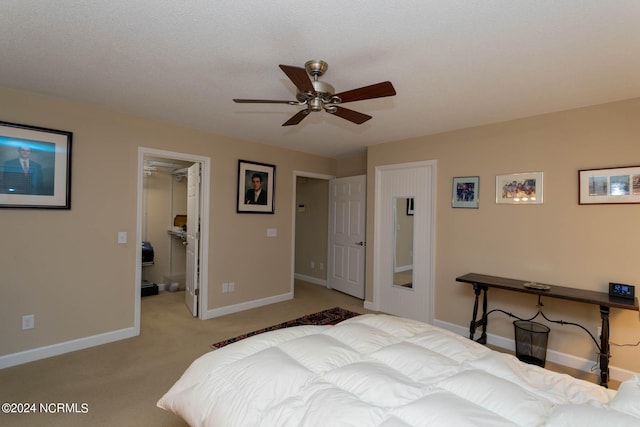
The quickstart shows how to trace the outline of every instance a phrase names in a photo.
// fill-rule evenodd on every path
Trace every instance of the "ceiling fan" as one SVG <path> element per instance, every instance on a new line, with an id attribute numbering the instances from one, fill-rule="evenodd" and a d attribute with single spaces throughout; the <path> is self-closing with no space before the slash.
<path id="1" fill-rule="evenodd" d="M 397 95 L 391 82 L 387 81 L 335 94 L 333 86 L 317 79 L 326 72 L 328 65 L 324 60 L 311 60 L 306 62 L 304 68 L 285 65 L 278 65 L 294 84 L 297 89 L 296 101 L 281 100 L 233 99 L 235 103 L 277 103 L 298 106 L 306 106 L 281 126 L 297 125 L 310 113 L 324 110 L 329 113 L 360 125 L 373 117 L 368 115 L 342 107 L 338 105 L 350 102 Z"/>

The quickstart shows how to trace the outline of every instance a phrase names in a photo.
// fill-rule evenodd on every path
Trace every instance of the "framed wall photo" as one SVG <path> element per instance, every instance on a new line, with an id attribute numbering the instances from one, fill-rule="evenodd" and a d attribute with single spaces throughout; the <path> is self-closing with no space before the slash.
<path id="1" fill-rule="evenodd" d="M 71 154 L 72 132 L 44 128 L 5 122 L 0 122 L 0 208 L 27 208 L 70 209 L 71 173 Z"/>
<path id="2" fill-rule="evenodd" d="M 593 169 L 579 170 L 579 204 L 629 204 L 640 203 L 640 166 L 629 166 L 627 167 L 621 167 L 605 169 Z"/>
<path id="3" fill-rule="evenodd" d="M 239 160 L 238 167 L 237 213 L 259 213 L 274 214 L 275 187 L 275 165 Z"/>
<path id="4" fill-rule="evenodd" d="M 452 200 L 452 208 L 479 208 L 479 176 L 470 176 L 468 177 L 453 177 Z"/>
<path id="5" fill-rule="evenodd" d="M 543 204 L 543 172 L 532 172 L 530 173 L 521 173 L 496 176 L 496 203 L 501 204 Z"/>

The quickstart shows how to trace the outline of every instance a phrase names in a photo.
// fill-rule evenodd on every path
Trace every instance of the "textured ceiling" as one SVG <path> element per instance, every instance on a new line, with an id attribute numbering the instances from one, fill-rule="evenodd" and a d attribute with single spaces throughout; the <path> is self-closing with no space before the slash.
<path id="1" fill-rule="evenodd" d="M 368 145 L 640 96 L 640 0 L 518 0 L 362 1 L 166 0 L 56 1 L 2 0 L 0 7 L 0 85 L 97 104 L 112 109 L 234 137 L 330 157 L 341 157 L 362 153 Z M 301 66 L 309 59 L 324 59 L 330 66 L 323 78 L 339 92 L 387 80 L 393 82 L 398 96 L 350 103 L 344 106 L 374 116 L 371 120 L 359 126 L 325 112 L 313 113 L 298 126 L 281 127 L 300 108 L 282 104 L 234 104 L 231 98 L 295 99 L 295 88 L 277 64 Z"/>

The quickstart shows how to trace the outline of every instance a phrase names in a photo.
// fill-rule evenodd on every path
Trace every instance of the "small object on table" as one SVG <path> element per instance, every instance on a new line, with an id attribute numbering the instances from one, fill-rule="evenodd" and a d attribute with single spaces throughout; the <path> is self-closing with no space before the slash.
<path id="1" fill-rule="evenodd" d="M 552 288 L 548 285 L 540 284 L 533 282 L 528 282 L 523 285 L 523 286 L 527 288 L 538 290 L 549 290 Z"/>

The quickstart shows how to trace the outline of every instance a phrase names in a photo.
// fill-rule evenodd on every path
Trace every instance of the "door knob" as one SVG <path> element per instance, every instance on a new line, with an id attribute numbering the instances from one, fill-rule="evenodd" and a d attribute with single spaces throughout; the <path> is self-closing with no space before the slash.
<path id="1" fill-rule="evenodd" d="M 356 245 L 360 246 L 364 246 L 362 247 L 366 246 L 366 243 L 363 241 L 359 242 L 357 242 Z"/>

